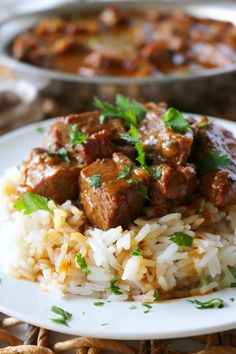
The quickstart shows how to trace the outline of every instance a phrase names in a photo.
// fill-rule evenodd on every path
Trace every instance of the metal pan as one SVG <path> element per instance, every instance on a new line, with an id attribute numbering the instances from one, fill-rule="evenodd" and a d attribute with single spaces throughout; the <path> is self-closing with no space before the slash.
<path id="1" fill-rule="evenodd" d="M 42 11 L 35 11 L 11 19 L 0 25 L 0 60 L 14 71 L 21 78 L 32 80 L 37 83 L 45 94 L 61 99 L 71 112 L 89 108 L 93 97 L 98 96 L 103 99 L 112 100 L 117 92 L 144 101 L 167 101 L 170 105 L 174 105 L 180 109 L 187 111 L 204 112 L 210 114 L 216 113 L 224 117 L 226 110 L 234 114 L 235 104 L 234 105 L 236 86 L 236 64 L 230 67 L 205 70 L 194 73 L 160 76 L 162 77 L 130 78 L 101 76 L 88 78 L 73 74 L 50 70 L 19 62 L 9 55 L 9 45 L 15 36 L 21 32 L 33 26 L 43 17 L 53 15 L 60 15 L 81 14 L 99 10 L 109 5 L 118 3 L 127 8 L 154 8 L 168 11 L 178 7 L 191 14 L 203 18 L 213 18 L 236 22 L 236 5 L 232 3 L 222 5 L 203 2 L 195 5 L 185 1 L 170 3 L 171 2 L 149 1 L 109 1 L 70 3 L 53 7 Z"/>

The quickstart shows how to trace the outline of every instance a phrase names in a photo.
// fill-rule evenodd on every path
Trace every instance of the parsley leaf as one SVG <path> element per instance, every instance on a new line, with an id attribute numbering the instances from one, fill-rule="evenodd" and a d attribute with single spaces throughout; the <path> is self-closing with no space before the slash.
<path id="1" fill-rule="evenodd" d="M 71 147 L 75 145 L 79 145 L 85 143 L 88 139 L 88 135 L 79 131 L 78 126 L 77 124 L 73 124 L 70 128 L 70 135 L 69 146 Z"/>
<path id="2" fill-rule="evenodd" d="M 141 249 L 138 247 L 134 249 L 131 254 L 133 256 L 140 256 L 141 254 Z"/>
<path id="3" fill-rule="evenodd" d="M 232 275 L 235 281 L 236 279 L 236 268 L 230 265 L 227 265 L 228 270 L 229 270 Z M 236 283 L 234 282 L 230 284 L 229 287 L 233 288 L 236 287 Z"/>
<path id="4" fill-rule="evenodd" d="M 58 150 L 57 155 L 62 158 L 68 163 L 70 163 L 70 159 L 69 159 L 67 150 L 63 147 L 62 147 Z"/>
<path id="5" fill-rule="evenodd" d="M 151 176 L 156 179 L 160 179 L 162 175 L 163 168 L 160 166 L 156 167 L 153 167 L 151 171 Z"/>
<path id="6" fill-rule="evenodd" d="M 151 311 L 152 307 L 153 306 L 149 303 L 142 303 L 142 307 L 143 306 L 147 309 L 143 312 L 145 313 L 149 313 Z"/>
<path id="7" fill-rule="evenodd" d="M 215 149 L 211 151 L 207 154 L 208 155 L 203 156 L 203 158 L 199 160 L 198 164 L 198 168 L 203 171 L 210 172 L 217 170 L 220 166 L 221 167 L 234 163 L 225 155 L 224 155 L 219 151 Z"/>
<path id="8" fill-rule="evenodd" d="M 29 192 L 25 192 L 27 193 L 22 194 L 19 199 L 15 202 L 14 207 L 17 211 L 24 211 L 24 214 L 30 214 L 34 212 L 39 210 L 43 210 L 50 211 L 50 210 L 48 206 L 48 199 L 42 196 Z"/>
<path id="9" fill-rule="evenodd" d="M 72 314 L 66 311 L 61 308 L 56 306 L 52 306 L 51 311 L 59 316 L 58 318 L 54 319 L 52 319 L 53 322 L 61 324 L 68 326 L 68 324 L 67 322 L 72 318 Z"/>
<path id="10" fill-rule="evenodd" d="M 214 298 L 207 301 L 203 302 L 202 302 L 196 299 L 194 300 L 189 300 L 187 301 L 195 305 L 197 309 L 222 309 L 224 307 L 224 303 L 222 299 L 216 298 Z"/>
<path id="11" fill-rule="evenodd" d="M 106 303 L 103 302 L 94 302 L 94 306 L 102 306 Z"/>
<path id="12" fill-rule="evenodd" d="M 143 185 L 140 181 L 139 181 L 131 178 L 127 180 L 128 183 L 133 185 L 137 187 L 145 199 L 149 200 L 148 189 L 148 188 Z"/>
<path id="13" fill-rule="evenodd" d="M 209 126 L 210 124 L 211 126 L 211 122 L 207 121 L 209 122 L 202 122 L 197 124 L 198 128 L 204 128 Z"/>
<path id="14" fill-rule="evenodd" d="M 175 243 L 179 246 L 182 246 L 191 247 L 193 242 L 193 237 L 192 237 L 187 234 L 183 232 L 175 232 L 173 236 L 170 239 L 171 241 Z"/>
<path id="15" fill-rule="evenodd" d="M 37 127 L 36 128 L 36 132 L 41 133 L 42 133 L 46 130 L 45 129 L 44 127 L 39 126 Z"/>
<path id="16" fill-rule="evenodd" d="M 204 197 L 201 201 L 201 202 L 198 208 L 197 207 L 197 212 L 200 213 L 202 213 L 205 209 L 206 200 Z"/>
<path id="17" fill-rule="evenodd" d="M 120 172 L 117 178 L 118 179 L 123 179 L 129 176 L 133 167 L 133 163 L 132 163 L 128 165 L 125 165 Z"/>
<path id="18" fill-rule="evenodd" d="M 94 174 L 91 178 L 89 182 L 89 186 L 91 187 L 95 187 L 96 188 L 100 187 L 101 183 L 101 174 Z"/>
<path id="19" fill-rule="evenodd" d="M 146 163 L 146 157 L 145 152 L 139 139 L 139 135 L 138 130 L 132 123 L 130 126 L 130 134 L 126 133 L 124 133 L 120 134 L 121 138 L 126 141 L 130 143 L 134 144 L 136 150 L 138 154 L 138 156 L 136 159 L 139 163 L 141 167 L 145 169 L 148 174 L 149 174 L 149 169 Z"/>
<path id="20" fill-rule="evenodd" d="M 161 298 L 161 295 L 159 291 L 157 290 L 155 290 L 153 294 L 153 298 L 156 300 Z"/>
<path id="21" fill-rule="evenodd" d="M 171 128 L 176 132 L 178 133 L 182 133 L 186 134 L 189 129 L 189 123 L 187 119 L 185 119 L 181 112 L 180 112 L 174 108 L 169 108 L 165 114 L 161 116 L 166 126 L 170 127 Z"/>
<path id="22" fill-rule="evenodd" d="M 134 310 L 137 309 L 137 306 L 133 305 L 129 307 L 130 310 Z"/>
<path id="23" fill-rule="evenodd" d="M 113 294 L 117 295 L 121 295 L 123 294 L 120 289 L 121 288 L 116 285 L 116 284 L 119 280 L 119 278 L 115 278 L 111 280 L 110 283 L 110 288 Z"/>
<path id="24" fill-rule="evenodd" d="M 131 123 L 136 126 L 138 125 L 140 121 L 144 118 L 146 114 L 146 110 L 144 106 L 135 100 L 131 100 L 120 94 L 116 94 L 116 105 L 114 105 L 104 101 L 102 101 L 97 98 L 94 99 L 94 106 L 101 111 L 100 121 L 101 125 L 105 123 L 107 119 L 112 118 L 120 118 L 124 120 L 125 125 L 129 127 Z"/>
<path id="25" fill-rule="evenodd" d="M 83 258 L 81 254 L 79 251 L 76 255 L 76 262 L 80 267 L 82 272 L 86 275 L 90 274 L 91 272 L 91 271 L 87 265 L 87 264 L 84 257 Z"/>

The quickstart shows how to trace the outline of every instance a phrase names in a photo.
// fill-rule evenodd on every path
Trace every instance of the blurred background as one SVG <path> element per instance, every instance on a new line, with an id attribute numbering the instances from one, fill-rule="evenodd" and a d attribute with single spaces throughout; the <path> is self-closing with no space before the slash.
<path id="1" fill-rule="evenodd" d="M 8 51 L 10 40 L 21 31 L 25 23 L 33 18 L 43 11 L 43 16 L 51 16 L 60 9 L 75 9 L 82 19 L 84 10 L 88 6 L 88 11 L 94 7 L 93 2 L 100 5 L 101 1 L 91 1 L 39 0 L 0 0 L 0 134 L 4 133 L 29 123 L 56 116 L 91 109 L 91 100 L 95 95 L 111 101 L 117 92 L 122 92 L 128 96 L 143 100 L 166 101 L 180 110 L 219 117 L 236 121 L 236 64 L 212 73 L 208 75 L 193 75 L 192 79 L 180 78 L 157 78 L 146 81 L 141 79 L 139 81 L 130 78 L 125 81 L 121 78 L 111 79 L 80 79 L 79 75 L 69 76 L 53 73 L 49 73 L 30 67 L 23 66 L 11 58 Z M 197 16 L 209 17 L 236 23 L 236 2 L 214 1 L 162 1 L 152 1 L 154 7 L 162 6 L 166 4 L 168 8 L 196 11 Z M 235 29 L 231 39 L 236 53 L 236 33 Z M 135 0 L 122 1 L 123 9 L 129 3 L 136 4 Z M 106 1 L 102 1 L 102 7 L 106 6 Z M 145 8 L 146 0 L 141 4 Z"/>

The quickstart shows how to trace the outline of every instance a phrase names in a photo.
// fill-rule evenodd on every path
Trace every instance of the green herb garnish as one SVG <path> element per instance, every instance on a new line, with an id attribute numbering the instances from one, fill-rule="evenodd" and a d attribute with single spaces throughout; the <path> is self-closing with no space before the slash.
<path id="1" fill-rule="evenodd" d="M 78 126 L 77 124 L 73 124 L 70 128 L 70 135 L 69 146 L 79 145 L 85 143 L 88 139 L 88 135 L 79 131 Z"/>
<path id="2" fill-rule="evenodd" d="M 149 303 L 142 303 L 142 307 L 143 306 L 147 309 L 143 312 L 145 313 L 149 313 L 151 311 L 152 307 L 153 306 Z"/>
<path id="3" fill-rule="evenodd" d="M 117 295 L 121 295 L 123 294 L 120 289 L 121 288 L 116 285 L 116 284 L 119 280 L 119 278 L 115 278 L 111 280 L 110 283 L 110 288 L 113 294 Z"/>
<path id="4" fill-rule="evenodd" d="M 103 302 L 94 302 L 94 306 L 102 306 L 106 303 Z"/>
<path id="5" fill-rule="evenodd" d="M 236 279 L 236 268 L 230 265 L 227 265 L 228 270 L 229 270 L 232 275 L 235 281 Z M 232 283 L 228 286 L 232 288 L 236 287 L 236 282 L 232 282 Z"/>
<path id="6" fill-rule="evenodd" d="M 131 124 L 137 126 L 141 120 L 145 117 L 147 111 L 144 106 L 135 100 L 131 100 L 120 94 L 116 94 L 115 105 L 102 101 L 97 98 L 94 99 L 94 106 L 101 111 L 100 120 L 100 124 L 104 124 L 108 118 L 121 118 L 124 122 L 128 128 Z"/>
<path id="7" fill-rule="evenodd" d="M 48 206 L 48 199 L 42 196 L 29 192 L 25 192 L 27 193 L 22 194 L 19 199 L 15 202 L 14 207 L 17 211 L 24 211 L 24 214 L 30 214 L 34 212 L 39 210 L 43 210 L 50 211 L 50 210 Z"/>
<path id="8" fill-rule="evenodd" d="M 206 276 L 204 280 L 205 280 L 205 284 L 208 285 L 212 282 L 212 280 L 211 276 L 207 275 L 209 276 Z"/>
<path id="9" fill-rule="evenodd" d="M 230 158 L 225 155 L 224 155 L 219 151 L 215 149 L 211 151 L 201 159 L 199 160 L 198 164 L 198 168 L 203 171 L 210 172 L 217 170 L 220 166 L 221 167 L 234 163 L 230 160 Z"/>
<path id="10" fill-rule="evenodd" d="M 83 258 L 81 254 L 79 251 L 76 255 L 76 262 L 80 267 L 82 272 L 86 275 L 90 274 L 91 272 L 91 271 L 88 266 L 84 257 Z"/>
<path id="11" fill-rule="evenodd" d="M 210 122 L 201 122 L 203 123 L 199 123 L 197 124 L 198 128 L 203 128 L 207 127 L 212 123 Z"/>
<path id="12" fill-rule="evenodd" d="M 206 200 L 204 197 L 201 201 L 201 202 L 198 208 L 197 207 L 197 212 L 200 213 L 202 213 L 205 209 Z"/>
<path id="13" fill-rule="evenodd" d="M 235 298 L 230 298 L 230 301 L 233 302 L 235 301 Z"/>
<path id="14" fill-rule="evenodd" d="M 151 176 L 155 179 L 160 179 L 162 175 L 163 168 L 160 166 L 156 167 L 153 167 L 151 170 Z"/>
<path id="15" fill-rule="evenodd" d="M 165 114 L 161 116 L 161 117 L 165 123 L 165 125 L 171 128 L 176 132 L 186 134 L 189 129 L 189 123 L 187 119 L 185 118 L 184 117 L 181 112 L 180 112 L 174 108 L 169 108 Z"/>
<path id="16" fill-rule="evenodd" d="M 127 165 L 124 166 L 120 172 L 117 178 L 118 179 L 123 179 L 129 176 L 132 170 L 133 166 L 132 162 L 131 164 Z"/>
<path id="17" fill-rule="evenodd" d="M 222 299 L 216 298 L 214 298 L 207 301 L 203 302 L 200 301 L 195 299 L 196 300 L 187 300 L 191 303 L 195 305 L 197 309 L 222 309 L 224 307 L 224 303 Z"/>
<path id="18" fill-rule="evenodd" d="M 40 127 L 36 127 L 36 132 L 41 133 L 43 133 L 45 130 L 45 128 L 43 127 L 38 126 Z"/>
<path id="19" fill-rule="evenodd" d="M 133 256 L 140 256 L 141 254 L 141 249 L 138 247 L 134 249 L 131 254 Z"/>
<path id="20" fill-rule="evenodd" d="M 52 306 L 51 311 L 59 316 L 58 318 L 54 319 L 51 320 L 56 323 L 61 324 L 68 326 L 68 321 L 72 318 L 72 314 L 66 311 L 61 308 L 56 306 Z"/>
<path id="21" fill-rule="evenodd" d="M 62 158 L 68 163 L 70 163 L 70 159 L 69 159 L 67 150 L 63 147 L 62 147 L 57 151 L 57 155 Z"/>
<path id="22" fill-rule="evenodd" d="M 136 150 L 138 154 L 138 156 L 136 159 L 140 164 L 140 166 L 146 170 L 149 175 L 149 169 L 147 166 L 146 161 L 146 157 L 145 152 L 139 139 L 139 135 L 138 130 L 135 126 L 131 124 L 130 127 L 130 134 L 127 133 L 123 133 L 120 135 L 122 139 L 130 143 L 134 144 Z"/>
<path id="23" fill-rule="evenodd" d="M 91 178 L 89 182 L 89 186 L 91 187 L 95 187 L 96 188 L 100 187 L 101 183 L 101 174 L 94 174 Z"/>
<path id="24" fill-rule="evenodd" d="M 173 236 L 170 239 L 171 241 L 175 243 L 179 246 L 182 246 L 191 247 L 193 242 L 193 237 L 192 237 L 187 234 L 183 232 L 175 232 Z"/>
<path id="25" fill-rule="evenodd" d="M 139 181 L 131 178 L 127 180 L 128 183 L 133 185 L 137 187 L 145 199 L 149 200 L 148 189 Z"/>
<path id="26" fill-rule="evenodd" d="M 159 291 L 158 290 L 154 290 L 153 297 L 155 300 L 162 298 L 161 297 L 161 295 Z"/>

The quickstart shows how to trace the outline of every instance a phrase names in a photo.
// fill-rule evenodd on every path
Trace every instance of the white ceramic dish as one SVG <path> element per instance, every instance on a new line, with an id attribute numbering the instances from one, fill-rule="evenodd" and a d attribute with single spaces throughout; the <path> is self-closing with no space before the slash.
<path id="1" fill-rule="evenodd" d="M 94 306 L 95 299 L 73 296 L 67 296 L 61 299 L 51 294 L 41 292 L 37 284 L 10 278 L 0 272 L 0 277 L 2 281 L 0 285 L 0 311 L 8 315 L 17 317 L 29 323 L 56 331 L 75 335 L 119 339 L 137 339 L 170 338 L 184 337 L 226 330 L 236 328 L 236 302 L 231 301 L 236 295 L 236 289 L 227 289 L 202 297 L 196 297 L 203 301 L 216 297 L 223 299 L 226 306 L 222 309 L 199 310 L 185 299 L 162 302 L 154 304 L 151 311 L 145 314 L 141 303 L 135 303 L 135 309 L 129 309 L 134 303 L 129 302 L 105 302 L 104 306 L 98 307 Z M 35 130 L 37 126 L 47 126 L 48 122 L 43 123 L 27 126 L 0 138 L 0 176 L 6 168 L 17 164 L 23 159 L 27 157 L 31 148 L 40 145 L 42 140 L 42 135 Z M 72 313 L 73 317 L 68 327 L 57 324 L 51 321 L 54 315 L 50 310 L 54 304 Z M 236 134 L 236 124 L 232 122 L 216 120 L 221 124 Z"/>

